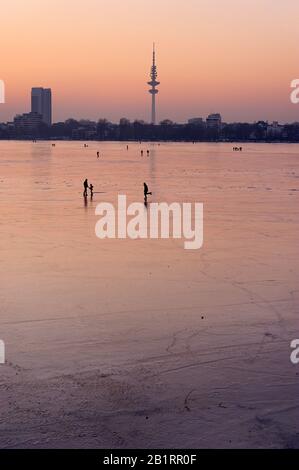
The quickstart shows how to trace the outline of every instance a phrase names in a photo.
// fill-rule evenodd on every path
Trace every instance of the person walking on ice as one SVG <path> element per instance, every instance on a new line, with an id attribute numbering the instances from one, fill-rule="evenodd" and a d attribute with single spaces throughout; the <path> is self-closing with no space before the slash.
<path id="1" fill-rule="evenodd" d="M 84 188 L 83 196 L 86 197 L 87 197 L 87 193 L 89 185 L 88 186 L 88 181 L 86 178 L 83 184 Z"/>
<path id="2" fill-rule="evenodd" d="M 147 201 L 147 197 L 148 195 L 152 195 L 152 192 L 149 192 L 149 189 L 146 183 L 144 181 L 144 200 L 145 204 Z"/>

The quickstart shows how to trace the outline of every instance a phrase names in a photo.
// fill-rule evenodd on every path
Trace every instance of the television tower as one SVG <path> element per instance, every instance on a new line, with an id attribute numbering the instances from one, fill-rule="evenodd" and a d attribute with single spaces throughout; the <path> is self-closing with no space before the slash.
<path id="1" fill-rule="evenodd" d="M 153 44 L 153 62 L 151 68 L 150 76 L 151 80 L 151 81 L 147 83 L 152 87 L 149 91 L 149 92 L 152 96 L 152 105 L 151 122 L 154 126 L 156 123 L 156 95 L 159 91 L 155 88 L 161 83 L 156 80 L 157 78 L 157 69 L 155 61 L 155 44 Z"/>

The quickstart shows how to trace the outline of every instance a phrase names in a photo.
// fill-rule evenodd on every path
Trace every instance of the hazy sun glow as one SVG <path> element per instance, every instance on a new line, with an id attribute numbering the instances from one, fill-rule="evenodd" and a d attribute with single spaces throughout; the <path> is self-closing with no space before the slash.
<path id="1" fill-rule="evenodd" d="M 205 116 L 211 112 L 220 112 L 226 121 L 241 120 L 252 121 L 258 119 L 278 120 L 282 122 L 299 120 L 299 107 L 290 103 L 290 80 L 299 77 L 299 31 L 298 26 L 299 0 L 285 0 L 281 2 L 270 0 L 155 0 L 86 0 L 80 3 L 69 0 L 11 0 L 2 4 L 0 8 L 1 27 L 0 31 L 1 49 L 1 62 L 0 77 L 6 84 L 6 104 L 0 106 L 0 121 L 11 119 L 16 113 L 29 110 L 29 95 L 31 86 L 51 87 L 53 92 L 54 121 L 71 117 L 96 119 L 103 116 L 116 122 L 121 116 L 150 120 L 150 97 L 146 83 L 149 79 L 152 42 L 157 44 L 158 79 L 161 83 L 157 103 L 158 120 L 166 118 L 182 121 L 195 116 Z"/>

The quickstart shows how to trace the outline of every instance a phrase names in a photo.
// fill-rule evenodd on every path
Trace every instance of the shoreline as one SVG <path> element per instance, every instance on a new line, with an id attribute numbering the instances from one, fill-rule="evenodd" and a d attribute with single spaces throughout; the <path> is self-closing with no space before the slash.
<path id="1" fill-rule="evenodd" d="M 0 142 L 10 142 L 8 141 L 17 142 L 30 142 L 34 143 L 39 142 L 93 142 L 98 143 L 102 142 L 109 143 L 109 142 L 114 143 L 116 142 L 121 143 L 178 143 L 207 144 L 211 143 L 228 144 L 240 143 L 247 144 L 299 144 L 299 138 L 297 141 L 271 140 L 194 140 L 153 140 L 143 140 L 141 141 L 137 139 L 127 140 L 118 140 L 120 139 L 110 140 L 84 139 L 58 138 L 52 138 L 17 138 L 7 139 L 9 138 L 1 139 L 0 137 Z"/>

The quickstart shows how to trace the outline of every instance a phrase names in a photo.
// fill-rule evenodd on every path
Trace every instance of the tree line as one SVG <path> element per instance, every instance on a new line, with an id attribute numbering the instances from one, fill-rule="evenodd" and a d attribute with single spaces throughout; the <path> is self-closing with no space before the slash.
<path id="1" fill-rule="evenodd" d="M 118 124 L 112 123 L 105 119 L 100 119 L 96 122 L 87 120 L 81 120 L 69 119 L 64 122 L 58 122 L 49 127 L 41 122 L 35 129 L 17 127 L 0 124 L 0 139 L 15 139 L 62 139 L 85 140 L 101 140 L 140 141 L 144 140 L 151 141 L 276 141 L 299 142 L 299 123 L 287 124 L 272 130 L 265 120 L 254 123 L 224 123 L 220 126 L 208 127 L 204 122 L 197 124 L 191 123 L 179 124 L 167 119 L 162 121 L 157 126 L 138 120 L 132 122 L 123 117 Z"/>

